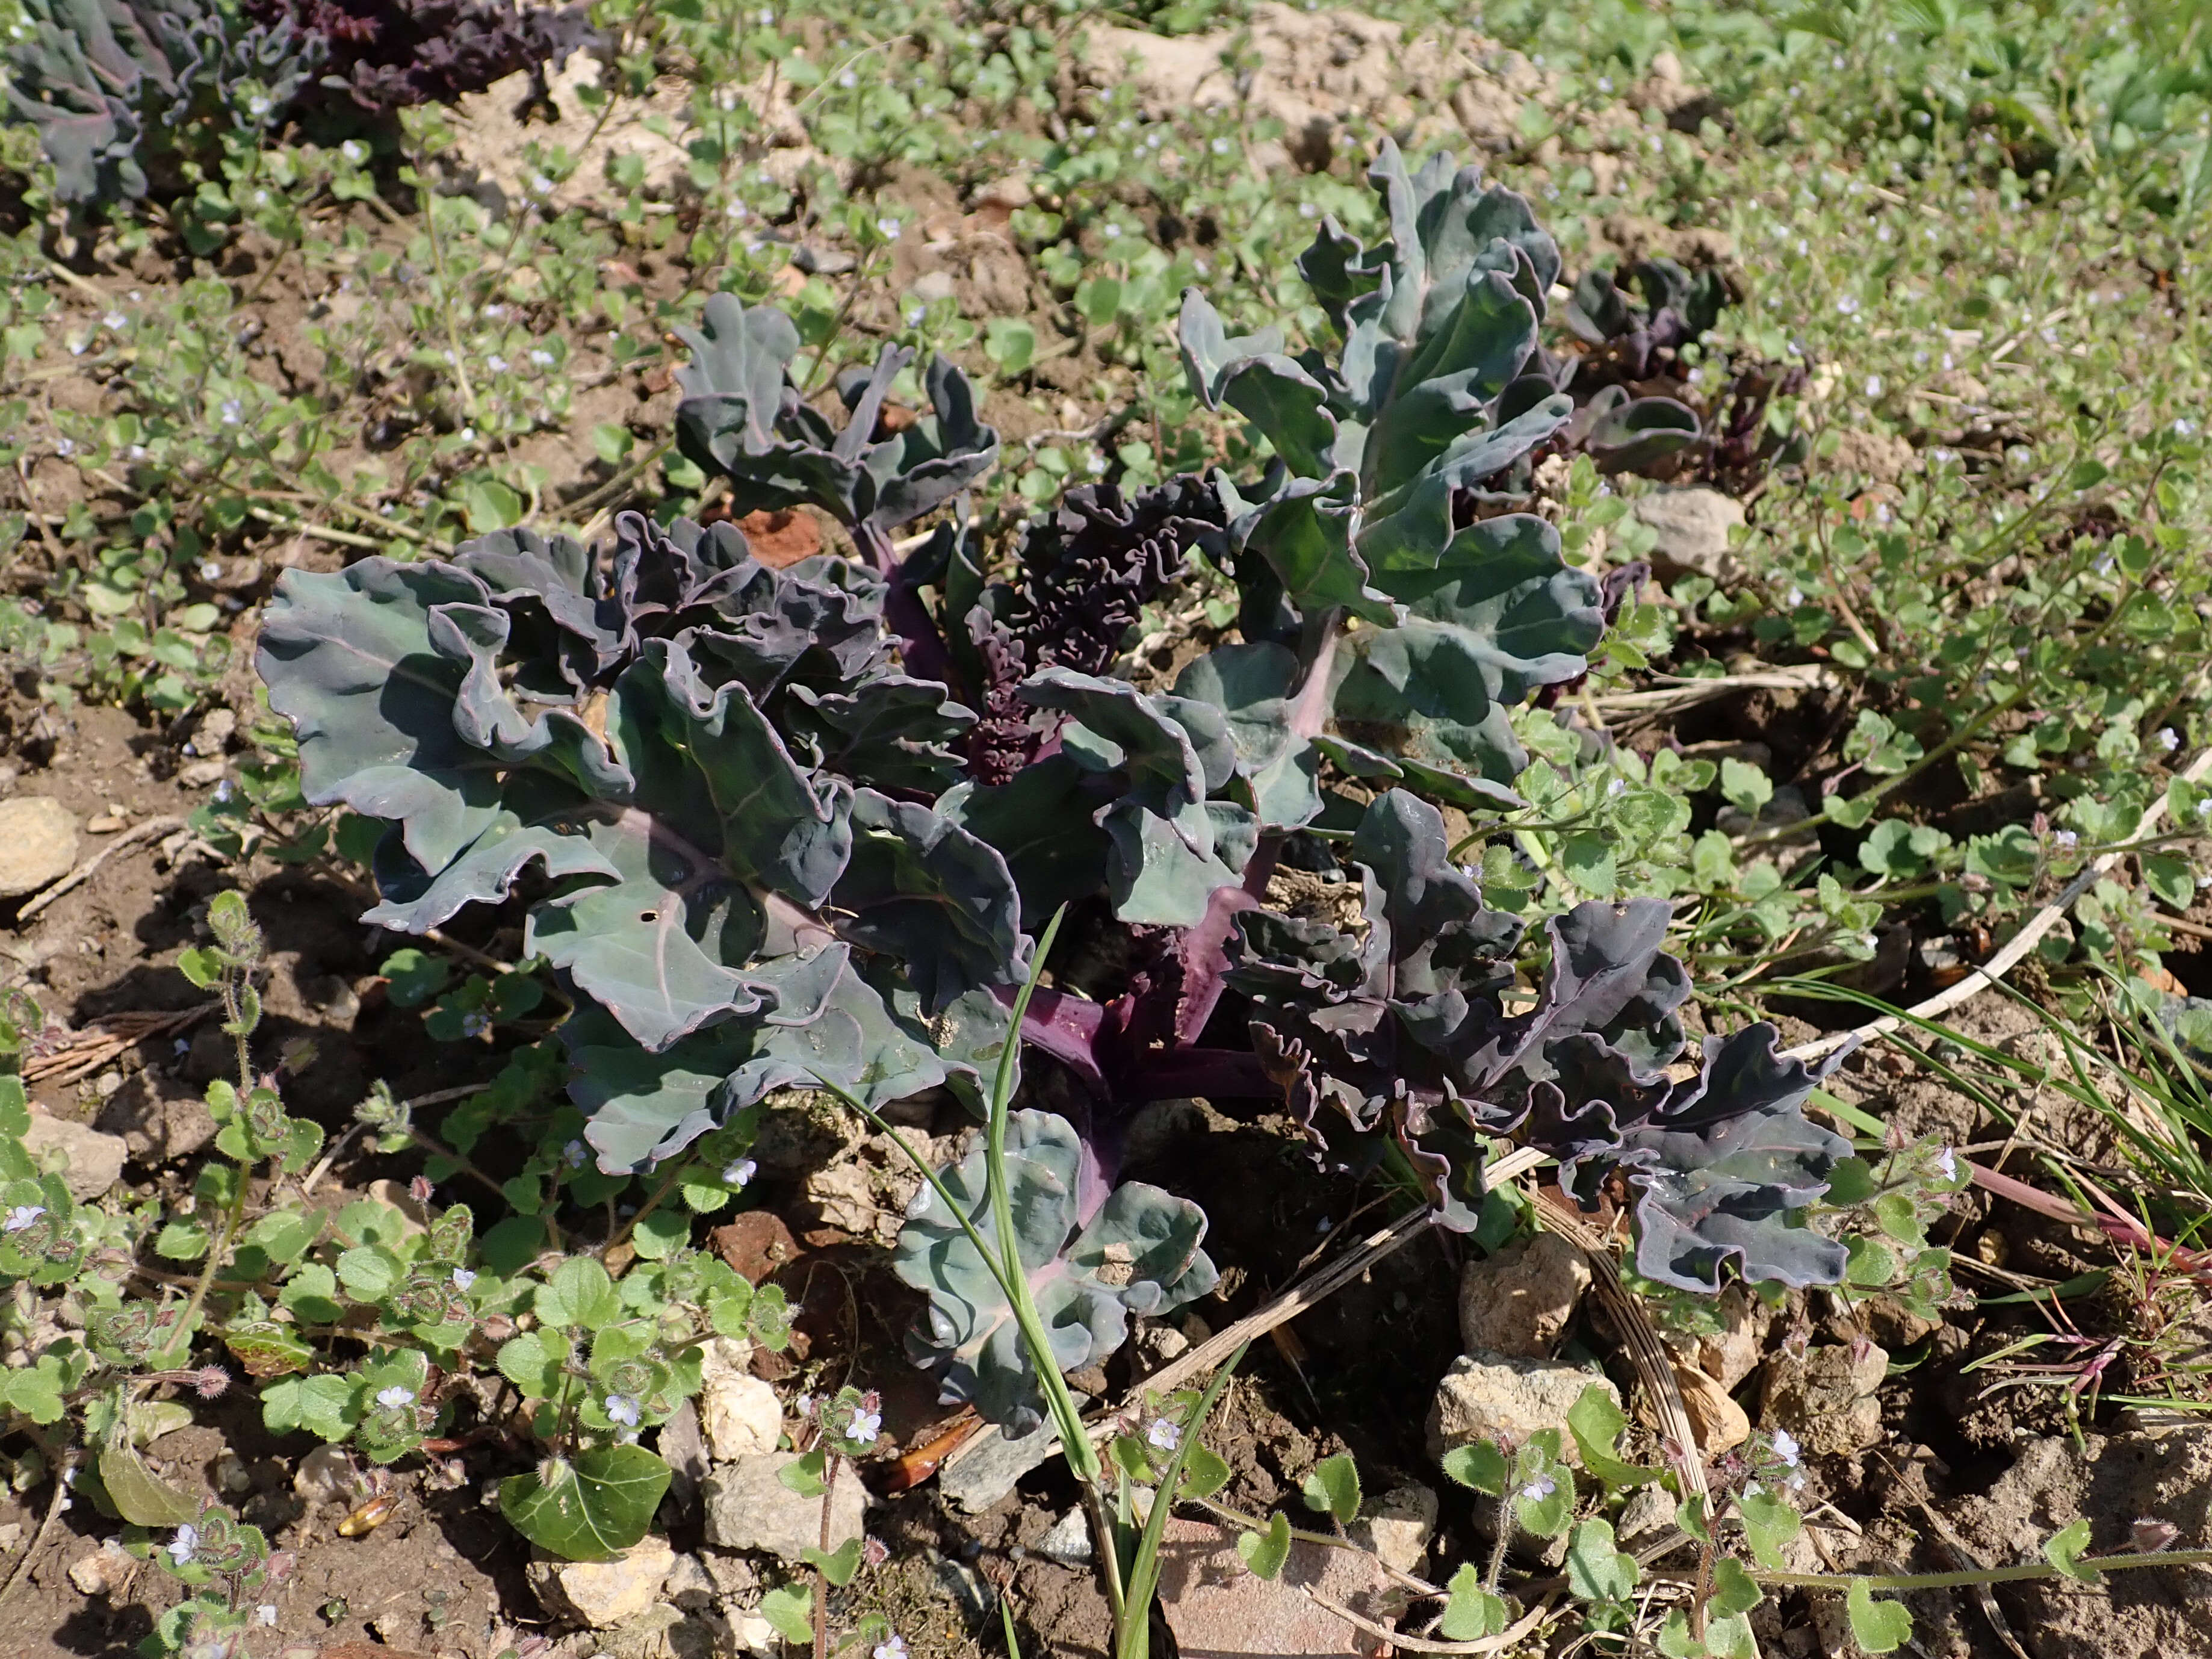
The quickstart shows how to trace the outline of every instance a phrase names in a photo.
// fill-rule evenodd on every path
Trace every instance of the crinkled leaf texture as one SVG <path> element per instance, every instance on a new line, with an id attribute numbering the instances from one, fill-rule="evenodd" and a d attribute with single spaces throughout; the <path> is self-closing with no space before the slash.
<path id="1" fill-rule="evenodd" d="M 586 1000 L 568 1030 L 603 1169 L 624 1169 L 672 1155 L 725 1113 L 817 1073 L 877 1103 L 963 1074 L 1004 1033 L 993 988 L 1019 982 L 1028 951 L 1012 878 L 998 852 L 909 794 L 949 783 L 969 712 L 895 665 L 883 623 L 884 581 L 849 562 L 819 556 L 775 572 L 757 562 L 733 526 L 659 527 L 625 514 L 610 550 L 511 531 L 464 544 L 451 562 L 367 559 L 335 575 L 287 572 L 264 627 L 258 662 L 274 707 L 299 733 L 303 793 L 391 823 L 376 862 L 383 900 L 366 919 L 410 932 L 436 927 L 469 904 L 501 902 L 532 865 L 550 884 L 526 915 L 526 950 L 547 957 Z"/>
<path id="2" fill-rule="evenodd" d="M 1187 293 L 1179 331 L 1188 376 L 1207 405 L 1233 407 L 1272 444 L 1279 462 L 1256 486 L 1219 485 L 1229 515 L 1228 542 L 1244 601 L 1241 628 L 1247 641 L 1295 640 L 1300 621 L 1362 623 L 1318 664 L 1327 680 L 1290 701 L 1291 754 L 1318 738 L 1323 752 L 1360 775 L 1403 782 L 1461 805 L 1507 803 L 1526 757 L 1508 725 L 1507 712 L 1535 689 L 1577 678 L 1604 625 L 1595 582 L 1562 562 L 1555 532 L 1530 515 L 1477 520 L 1473 505 L 1486 483 L 1557 431 L 1574 412 L 1565 394 L 1508 400 L 1507 392 L 1540 356 L 1538 337 L 1545 294 L 1559 273 L 1559 253 L 1522 198 L 1437 155 L 1413 173 L 1388 142 L 1370 174 L 1387 208 L 1389 239 L 1365 249 L 1328 222 L 1299 268 L 1343 335 L 1334 362 L 1313 350 L 1291 357 L 1275 331 L 1234 337 L 1197 290 Z M 1303 808 L 1304 791 L 1277 792 L 1247 776 L 1275 811 Z"/>
<path id="3" fill-rule="evenodd" d="M 1103 1359 L 1121 1345 L 1129 1316 L 1157 1316 L 1206 1293 L 1217 1283 L 1217 1270 L 1201 1249 L 1206 1221 L 1198 1206 L 1143 1182 L 1128 1182 L 1108 1191 L 1088 1148 L 1066 1119 L 1036 1109 L 1010 1115 L 1006 1148 L 1008 1190 L 1018 1254 L 1056 1362 L 1064 1373 Z M 945 1404 L 972 1401 L 983 1417 L 1020 1434 L 1041 1422 L 1043 1398 L 1012 1309 L 988 1265 L 957 1221 L 925 1184 L 910 1206 L 893 1255 L 898 1276 L 931 1297 L 924 1323 L 908 1334 L 909 1352 L 939 1376 Z M 987 1182 L 986 1150 L 981 1143 L 939 1179 L 984 1241 L 998 1248 Z"/>
<path id="4" fill-rule="evenodd" d="M 328 57 L 329 41 L 283 21 L 241 29 L 207 0 L 22 0 L 22 38 L 7 50 L 0 88 L 8 112 L 35 126 L 56 173 L 56 194 L 66 203 L 142 198 L 149 189 L 142 145 L 154 130 L 174 125 L 247 77 L 261 84 L 274 107 L 308 86 Z"/>
<path id="5" fill-rule="evenodd" d="M 1684 1289 L 1717 1290 L 1719 1267 L 1731 1257 L 1744 1277 L 1801 1285 L 1840 1279 L 1842 1247 L 1796 1223 L 1850 1146 L 1802 1116 L 1816 1073 L 1776 1053 L 1774 1028 L 1762 1024 L 1706 1042 L 1696 1076 L 1676 1084 L 1667 1074 L 1685 1050 L 1678 1010 L 1690 990 L 1681 963 L 1662 949 L 1669 913 L 1664 902 L 1587 902 L 1547 921 L 1549 961 L 1534 1000 L 1516 987 L 1512 959 L 1522 930 L 1516 918 L 1484 908 L 1478 884 L 1450 860 L 1442 815 L 1411 793 L 1394 789 L 1370 804 L 1351 847 L 1362 873 L 1361 927 L 1351 931 L 1322 917 L 1248 910 L 1238 918 L 1228 983 L 1251 999 L 1253 1043 L 1315 1140 L 1343 1154 L 1375 1132 L 1391 1134 L 1422 1174 L 1447 1225 L 1473 1225 L 1483 1137 L 1516 1133 L 1560 1158 L 1562 1183 L 1587 1200 L 1616 1170 L 1638 1185 L 1638 1271 Z"/>

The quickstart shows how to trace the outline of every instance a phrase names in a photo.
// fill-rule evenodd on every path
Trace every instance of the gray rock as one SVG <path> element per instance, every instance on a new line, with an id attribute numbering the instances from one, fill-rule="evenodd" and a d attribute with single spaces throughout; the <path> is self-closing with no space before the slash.
<path id="1" fill-rule="evenodd" d="M 939 1474 L 939 1489 L 946 1501 L 966 1513 L 975 1514 L 991 1508 L 1012 1492 L 1018 1480 L 1058 1453 L 1058 1438 L 1048 1421 L 1020 1438 L 1009 1437 L 1001 1428 L 988 1428 L 945 1462 Z M 1088 1404 L 1088 1396 L 1078 1392 L 1073 1397 L 1079 1406 Z"/>
<path id="2" fill-rule="evenodd" d="M 1662 491 L 1637 498 L 1632 506 L 1633 516 L 1656 533 L 1650 557 L 1656 574 L 1668 580 L 1688 574 L 1700 574 L 1724 583 L 1741 575 L 1741 565 L 1729 550 L 1729 532 L 1745 525 L 1742 504 L 1717 490 L 1699 487 Z"/>
<path id="3" fill-rule="evenodd" d="M 1527 1358 L 1548 1358 L 1592 1279 L 1583 1252 L 1555 1233 L 1543 1232 L 1518 1242 L 1491 1257 L 1467 1262 L 1461 1278 L 1458 1312 L 1463 1348 Z"/>
<path id="4" fill-rule="evenodd" d="M 15 897 L 33 893 L 68 873 L 76 862 L 79 824 L 76 816 L 51 795 L 23 795 L 0 801 L 0 897 Z"/>
<path id="5" fill-rule="evenodd" d="M 707 1542 L 724 1549 L 764 1551 L 792 1564 L 802 1560 L 805 1549 L 819 1545 L 823 1499 L 801 1496 L 781 1483 L 781 1470 L 800 1460 L 797 1453 L 768 1452 L 746 1455 L 719 1467 L 702 1483 Z M 828 1547 L 832 1552 L 863 1533 L 865 1494 L 859 1478 L 848 1468 L 836 1483 L 831 1494 Z"/>
<path id="6" fill-rule="evenodd" d="M 1569 1364 L 1477 1352 L 1456 1359 L 1441 1382 L 1426 1426 L 1431 1455 L 1484 1438 L 1503 1438 L 1518 1443 L 1540 1429 L 1560 1430 L 1565 1462 L 1578 1466 L 1580 1456 L 1571 1435 L 1565 1431 L 1566 1414 L 1587 1387 L 1597 1385 L 1620 1403 L 1617 1388 L 1600 1373 Z"/>
<path id="7" fill-rule="evenodd" d="M 1088 1566 L 1093 1559 L 1093 1547 L 1087 1519 L 1080 1507 L 1071 1508 L 1046 1534 L 1036 1547 L 1036 1553 L 1067 1566 Z"/>
<path id="8" fill-rule="evenodd" d="M 675 1563 L 675 1553 L 665 1539 L 650 1534 L 629 1550 L 608 1560 L 592 1562 L 564 1561 L 541 1555 L 531 1562 L 527 1573 L 533 1589 L 549 1613 L 577 1620 L 594 1629 L 610 1629 L 636 1618 L 659 1603 L 662 1587 Z"/>
<path id="9" fill-rule="evenodd" d="M 96 1200 L 118 1183 L 129 1152 L 124 1139 L 70 1120 L 34 1113 L 22 1144 L 42 1168 L 48 1163 L 48 1154 L 58 1148 L 66 1160 L 61 1173 L 70 1196 L 80 1203 Z"/>

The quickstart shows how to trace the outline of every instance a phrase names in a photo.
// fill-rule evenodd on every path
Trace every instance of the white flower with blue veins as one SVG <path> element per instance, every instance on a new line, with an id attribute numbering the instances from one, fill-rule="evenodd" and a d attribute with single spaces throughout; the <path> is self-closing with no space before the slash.
<path id="1" fill-rule="evenodd" d="M 504 373 L 508 367 L 506 358 L 497 354 L 490 354 L 485 360 L 488 367 L 495 373 Z"/>
<path id="2" fill-rule="evenodd" d="M 749 1183 L 757 1171 L 757 1161 L 749 1158 L 733 1161 L 726 1166 L 721 1172 L 721 1179 L 724 1183 L 733 1188 L 742 1188 Z"/>
<path id="3" fill-rule="evenodd" d="M 416 1398 L 416 1392 L 404 1386 L 395 1384 L 380 1390 L 375 1397 L 377 1405 L 389 1410 L 397 1410 L 413 1404 Z"/>
<path id="4" fill-rule="evenodd" d="M 1934 1160 L 1935 1166 L 1946 1182 L 1956 1182 L 1958 1174 L 1955 1153 L 1951 1147 L 1944 1146 L 1938 1151 Z"/>
<path id="5" fill-rule="evenodd" d="M 2154 738 L 2161 750 L 2170 754 L 2179 748 L 2180 738 L 2177 732 L 2171 726 L 2159 728 Z"/>
<path id="6" fill-rule="evenodd" d="M 887 1640 L 872 1650 L 872 1659 L 908 1659 L 908 1647 L 902 1638 L 893 1633 Z"/>
<path id="7" fill-rule="evenodd" d="M 542 349 L 532 349 L 528 355 L 529 361 L 534 365 L 540 368 L 549 368 L 554 365 L 556 359 L 553 352 Z"/>
<path id="8" fill-rule="evenodd" d="M 12 1206 L 4 1223 L 4 1231 L 9 1233 L 21 1232 L 30 1229 L 49 1212 L 46 1206 L 33 1204 L 24 1204 Z"/>
<path id="9" fill-rule="evenodd" d="M 128 319 L 120 312 L 110 312 L 104 316 L 102 319 L 104 325 L 112 331 L 120 331 L 128 325 Z"/>
<path id="10" fill-rule="evenodd" d="M 187 1523 L 179 1527 L 173 1539 L 164 1547 L 175 1566 L 181 1567 L 190 1563 L 195 1557 L 199 1540 L 199 1534 L 196 1526 Z"/>
<path id="11" fill-rule="evenodd" d="M 478 1275 L 473 1271 L 462 1267 L 454 1267 L 452 1272 L 450 1282 L 455 1290 L 465 1291 L 472 1286 Z"/>
<path id="12" fill-rule="evenodd" d="M 1771 1437 L 1771 1444 L 1774 1454 L 1785 1465 L 1794 1468 L 1798 1465 L 1802 1451 L 1800 1443 L 1785 1429 L 1777 1429 Z"/>
<path id="13" fill-rule="evenodd" d="M 2073 830 L 2062 829 L 2054 832 L 2052 839 L 2055 845 L 2062 849 L 2072 849 L 2078 844 L 2079 837 L 2078 833 Z"/>
<path id="14" fill-rule="evenodd" d="M 1164 1417 L 1155 1419 L 1149 1428 L 1146 1437 L 1149 1444 L 1158 1449 L 1172 1452 L 1179 1447 L 1182 1431 L 1179 1425 Z"/>
<path id="15" fill-rule="evenodd" d="M 1556 1481 L 1549 1475 L 1539 1474 L 1519 1487 L 1518 1496 L 1527 1501 L 1538 1502 L 1552 1495 L 1557 1489 Z"/>
<path id="16" fill-rule="evenodd" d="M 640 1403 L 634 1396 L 617 1394 L 608 1395 L 605 1403 L 606 1413 L 611 1421 L 629 1427 L 636 1427 L 640 1419 Z"/>
<path id="17" fill-rule="evenodd" d="M 863 1410 L 854 1412 L 848 1428 L 846 1437 L 853 1442 L 872 1443 L 881 1432 L 881 1412 Z"/>
<path id="18" fill-rule="evenodd" d="M 571 1139 L 563 1149 L 564 1158 L 571 1168 L 581 1168 L 587 1156 L 586 1146 L 580 1139 Z"/>

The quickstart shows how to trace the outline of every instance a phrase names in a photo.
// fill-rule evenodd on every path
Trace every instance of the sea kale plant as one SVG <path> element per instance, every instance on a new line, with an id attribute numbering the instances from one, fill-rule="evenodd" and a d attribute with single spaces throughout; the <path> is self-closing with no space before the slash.
<path id="1" fill-rule="evenodd" d="M 514 72 L 557 64 L 591 38 L 586 7 L 520 8 L 477 0 L 248 0 L 236 10 L 210 0 L 23 0 L 22 36 L 5 54 L 4 112 L 36 127 L 56 176 L 55 192 L 63 203 L 111 203 L 143 198 L 157 186 L 148 174 L 189 119 L 222 112 L 246 126 L 274 127 L 292 114 L 334 106 L 379 115 L 428 101 L 449 102 Z"/>
<path id="2" fill-rule="evenodd" d="M 448 560 L 365 559 L 335 574 L 285 574 L 258 653 L 272 708 L 296 730 L 303 793 L 381 823 L 374 924 L 422 933 L 480 905 L 508 905 L 574 1004 L 561 1032 L 588 1144 L 609 1178 L 675 1168 L 777 1089 L 823 1087 L 867 1111 L 938 1086 L 1000 1122 L 1021 1275 L 980 1255 L 993 1212 L 974 1157 L 918 1199 L 897 1249 L 898 1271 L 931 1298 L 913 1348 L 952 1398 L 1018 1424 L 1042 1406 L 1014 1326 L 1044 1322 L 1063 1369 L 1110 1353 L 1131 1315 L 1160 1313 L 1212 1285 L 1196 1206 L 1118 1174 L 1133 1109 L 1175 1096 L 1291 1105 L 1319 1155 L 1396 1172 L 1453 1227 L 1470 1226 L 1486 1153 L 1516 1138 L 1555 1155 L 1570 1191 L 1632 1194 L 1641 1273 L 1683 1291 L 1715 1291 L 1726 1274 L 1794 1286 L 1840 1279 L 1846 1247 L 1808 1223 L 1848 1144 L 1802 1116 L 1818 1073 L 1780 1054 L 1767 1025 L 1689 1043 L 1664 903 L 1586 904 L 1528 926 L 1486 901 L 1453 846 L 1483 840 L 1530 763 L 1514 718 L 1587 672 L 1612 597 L 1515 495 L 1524 462 L 1577 416 L 1538 341 L 1559 256 L 1522 198 L 1437 157 L 1413 172 L 1387 144 L 1373 170 L 1389 234 L 1370 247 L 1326 222 L 1299 269 L 1333 325 L 1333 342 L 1296 349 L 1275 331 L 1231 337 L 1201 294 L 1185 296 L 1180 344 L 1200 398 L 1245 419 L 1264 473 L 1077 490 L 995 557 L 962 500 L 999 449 L 958 368 L 893 348 L 810 398 L 789 319 L 718 294 L 689 339 L 677 440 L 737 510 L 814 508 L 840 526 L 854 550 L 768 568 L 735 527 L 624 514 L 601 545 L 518 528 L 467 541 Z M 1163 685 L 1120 657 L 1134 620 L 1202 562 L 1237 583 L 1237 628 Z M 1033 1090 L 1052 1072 L 1056 1111 L 1005 1112 L 1016 1056 Z"/>

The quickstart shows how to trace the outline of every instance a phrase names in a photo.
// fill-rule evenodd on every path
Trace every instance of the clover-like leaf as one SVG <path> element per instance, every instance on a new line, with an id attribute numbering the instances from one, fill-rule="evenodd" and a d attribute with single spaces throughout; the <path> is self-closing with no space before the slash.
<path id="1" fill-rule="evenodd" d="M 1065 1372 L 1102 1359 L 1121 1346 L 1130 1314 L 1157 1316 L 1206 1291 L 1218 1276 L 1201 1248 L 1206 1220 L 1198 1206 L 1145 1183 L 1131 1182 L 1107 1193 L 1089 1152 L 1067 1121 L 1038 1110 L 1012 1114 L 1005 1150 L 1018 1254 L 1052 1346 L 1054 1360 Z M 901 1279 L 930 1295 L 926 1321 L 908 1335 L 908 1349 L 917 1361 L 936 1370 L 946 1402 L 972 1401 L 984 1418 L 1023 1433 L 1041 1419 L 1042 1394 L 1012 1309 L 993 1272 L 958 1222 L 926 1186 L 916 1196 L 894 1249 L 894 1267 Z M 985 1151 L 981 1146 L 941 1177 L 950 1195 L 987 1243 L 998 1249 L 985 1175 Z"/>

